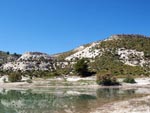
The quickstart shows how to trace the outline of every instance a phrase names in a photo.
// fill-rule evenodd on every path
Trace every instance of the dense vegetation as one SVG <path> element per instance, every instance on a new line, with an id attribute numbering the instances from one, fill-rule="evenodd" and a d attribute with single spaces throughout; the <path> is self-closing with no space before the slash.
<path id="1" fill-rule="evenodd" d="M 91 66 L 93 69 L 94 70 L 98 73 L 104 74 L 102 73 L 104 72 L 108 72 L 112 74 L 117 76 L 128 75 L 138 76 L 141 75 L 146 75 L 150 74 L 146 71 L 145 70 L 145 69 L 139 66 L 131 66 L 123 64 L 120 60 L 119 62 L 118 56 L 115 56 L 117 55 L 110 53 L 112 52 L 108 52 L 104 53 L 101 57 L 97 57 L 95 60 L 95 62 L 93 62 L 92 61 Z"/>
<path id="2" fill-rule="evenodd" d="M 112 49 L 121 48 L 130 49 L 134 49 L 138 51 L 143 51 L 145 53 L 145 57 L 148 58 L 150 58 L 150 38 L 148 37 L 147 37 L 140 35 L 117 35 L 119 39 L 115 40 L 102 41 L 99 45 L 98 48 L 105 48 L 110 49 L 114 48 Z"/>

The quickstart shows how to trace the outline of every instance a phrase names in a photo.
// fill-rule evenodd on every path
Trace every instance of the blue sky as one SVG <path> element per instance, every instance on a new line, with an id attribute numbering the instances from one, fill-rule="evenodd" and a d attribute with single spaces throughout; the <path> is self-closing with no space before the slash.
<path id="1" fill-rule="evenodd" d="M 19 53 L 23 53 L 29 51 L 38 51 L 47 53 L 52 54 L 70 50 L 78 46 L 95 41 L 104 39 L 113 34 L 142 34 L 150 37 L 150 0 L 0 0 L 0 50 L 7 51 Z"/>

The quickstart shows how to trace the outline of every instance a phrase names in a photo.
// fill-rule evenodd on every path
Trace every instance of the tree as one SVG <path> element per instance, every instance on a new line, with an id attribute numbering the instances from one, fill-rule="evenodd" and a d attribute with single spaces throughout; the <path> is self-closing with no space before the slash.
<path id="1" fill-rule="evenodd" d="M 11 53 L 8 51 L 5 53 L 8 55 Z"/>
<path id="2" fill-rule="evenodd" d="M 15 56 L 17 56 L 17 53 L 12 54 Z"/>
<path id="3" fill-rule="evenodd" d="M 89 74 L 87 62 L 83 57 L 82 59 L 78 60 L 76 64 L 74 65 L 74 69 L 77 74 L 83 77 L 88 76 L 89 76 Z"/>

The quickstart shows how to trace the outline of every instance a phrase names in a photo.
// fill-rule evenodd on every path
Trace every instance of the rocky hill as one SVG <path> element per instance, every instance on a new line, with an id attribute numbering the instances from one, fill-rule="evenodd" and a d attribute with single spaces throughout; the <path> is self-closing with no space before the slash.
<path id="1" fill-rule="evenodd" d="M 111 54 L 117 54 L 119 57 L 120 55 L 119 59 L 126 64 L 131 65 L 138 65 L 140 64 L 141 66 L 148 61 L 144 62 L 143 60 L 145 59 L 145 60 L 147 59 L 150 53 L 149 49 L 148 49 L 150 46 L 150 39 L 147 37 L 140 35 L 114 35 L 112 36 L 111 36 L 107 39 L 103 41 L 94 42 L 85 47 L 86 46 L 81 46 L 76 49 L 69 51 L 73 53 L 73 54 L 66 56 L 65 60 L 70 61 L 72 61 L 78 59 L 85 58 L 94 59 L 103 55 L 106 51 L 109 52 L 114 52 Z M 135 57 L 139 58 L 140 62 L 138 63 L 137 61 L 138 60 L 132 58 Z M 72 52 L 75 51 L 74 53 Z M 137 60 L 135 61 L 132 60 Z M 146 55 L 147 57 L 145 57 Z"/>
<path id="2" fill-rule="evenodd" d="M 73 70 L 72 69 L 72 65 L 78 60 L 84 58 L 88 59 L 88 61 L 89 69 L 98 73 L 103 73 L 101 72 L 107 71 L 116 75 L 125 75 L 129 74 L 134 75 L 149 75 L 150 71 L 150 38 L 142 35 L 126 35 L 122 34 L 124 35 L 113 35 L 102 41 L 99 41 L 84 45 L 67 52 L 62 53 L 55 55 L 51 55 L 51 56 L 47 54 L 38 52 L 28 52 L 24 54 L 20 57 L 12 60 L 6 60 L 1 67 L 4 70 L 20 70 L 24 71 L 29 70 L 41 70 L 52 71 L 61 69 L 65 70 L 66 68 L 68 72 Z"/>
<path id="3" fill-rule="evenodd" d="M 35 52 L 26 52 L 28 53 L 24 53 L 21 57 L 20 56 L 17 60 L 3 64 L 2 68 L 5 70 L 20 70 L 24 71 L 31 70 L 36 70 L 51 71 L 56 70 L 58 66 L 56 65 L 61 65 L 63 68 L 63 63 L 59 62 L 57 62 L 55 58 L 45 53 Z"/>
<path id="4" fill-rule="evenodd" d="M 64 58 L 65 61 L 75 62 L 79 59 L 84 58 L 88 58 L 90 61 L 89 65 L 91 69 L 97 72 L 108 71 L 108 72 L 120 75 L 132 74 L 139 75 L 148 75 L 150 71 L 150 37 L 148 37 L 141 35 L 126 35 L 122 34 L 124 35 L 115 35 L 111 36 L 106 39 L 102 41 L 93 42 L 93 43 L 83 46 L 78 47 L 78 48 L 68 52 L 66 55 L 66 53 L 60 54 L 58 58 Z M 65 59 L 64 57 L 65 55 Z"/>

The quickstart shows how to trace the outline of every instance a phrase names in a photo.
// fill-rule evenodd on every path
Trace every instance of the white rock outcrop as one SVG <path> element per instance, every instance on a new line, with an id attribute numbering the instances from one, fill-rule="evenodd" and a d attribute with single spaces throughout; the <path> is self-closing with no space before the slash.
<path id="1" fill-rule="evenodd" d="M 100 49 L 96 49 L 96 46 L 100 43 L 93 42 L 95 43 L 93 43 L 89 46 L 84 48 L 81 46 L 78 48 L 74 50 L 81 50 L 79 51 L 78 51 L 70 56 L 66 57 L 66 59 L 64 59 L 70 61 L 76 59 L 77 58 L 81 59 L 79 58 L 94 58 L 99 55 L 101 55 L 101 50 Z"/>
<path id="2" fill-rule="evenodd" d="M 122 48 L 120 48 L 117 50 L 117 54 L 121 57 L 119 58 L 120 60 L 121 61 L 125 64 L 133 66 L 142 66 L 142 67 L 148 62 L 150 61 L 145 60 L 144 57 L 144 52 L 140 52 L 135 50 Z"/>
<path id="3" fill-rule="evenodd" d="M 54 59 L 49 55 L 44 53 L 36 52 L 28 52 L 24 54 L 19 58 L 19 59 L 13 62 L 9 62 L 3 65 L 3 69 L 6 70 L 24 70 L 22 71 L 29 70 L 51 70 L 51 72 L 54 68 L 54 64 L 53 61 Z"/>

